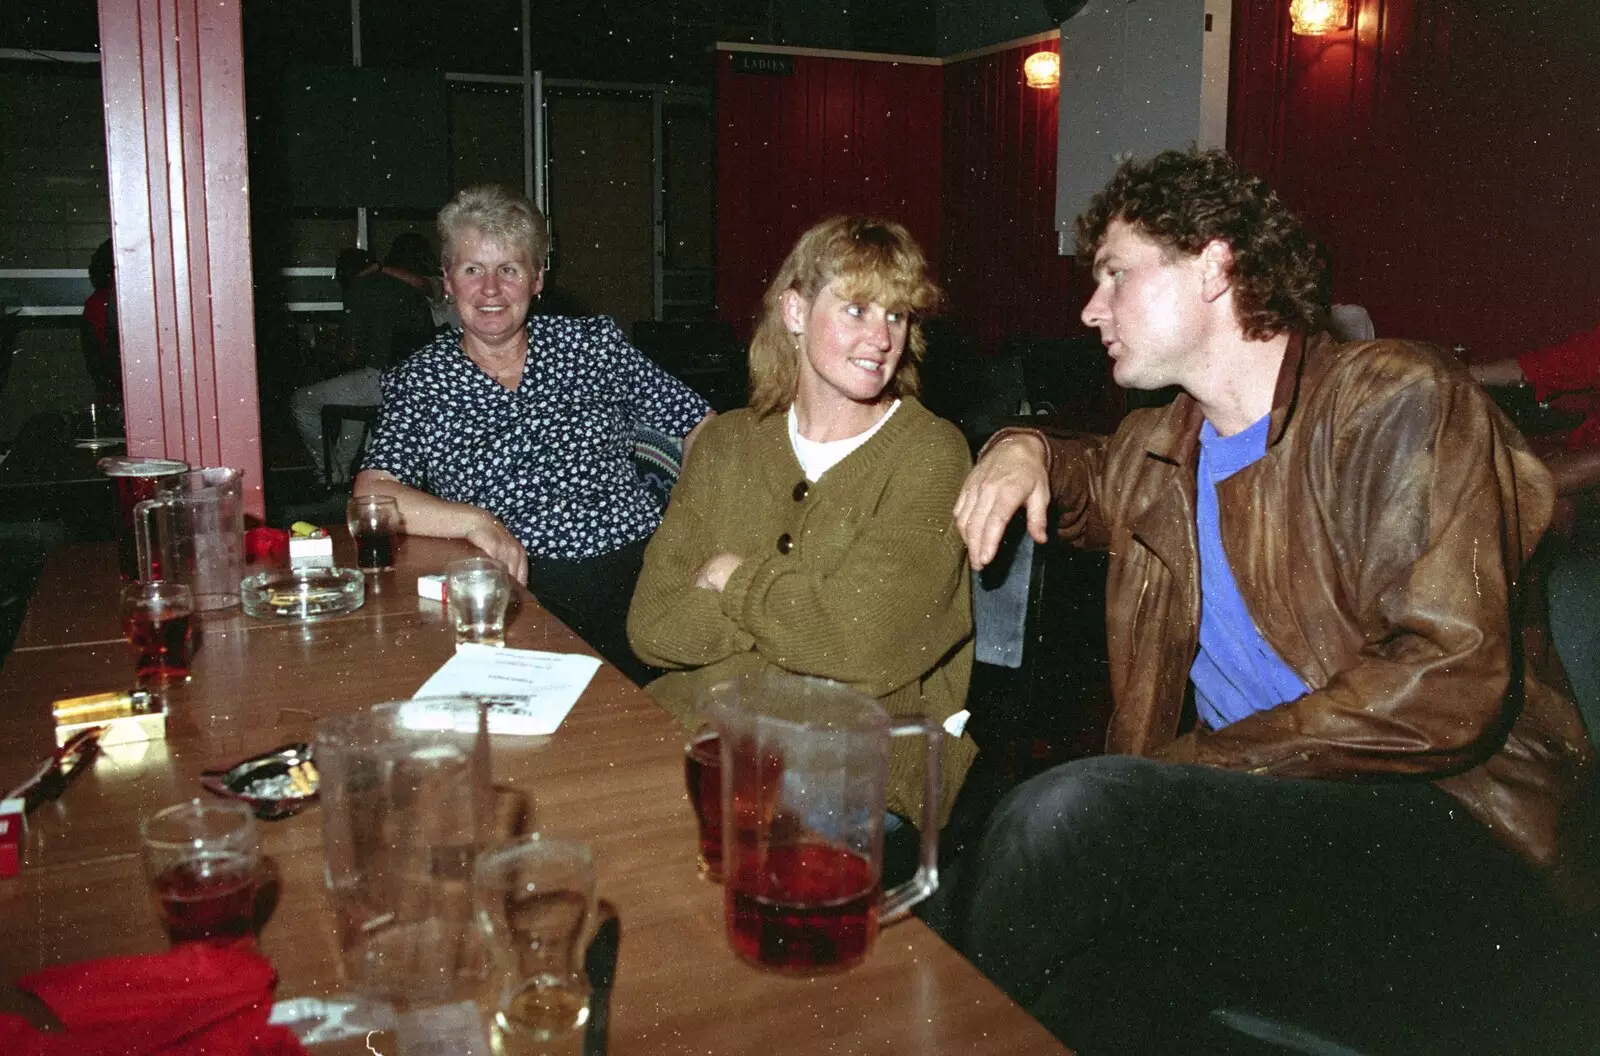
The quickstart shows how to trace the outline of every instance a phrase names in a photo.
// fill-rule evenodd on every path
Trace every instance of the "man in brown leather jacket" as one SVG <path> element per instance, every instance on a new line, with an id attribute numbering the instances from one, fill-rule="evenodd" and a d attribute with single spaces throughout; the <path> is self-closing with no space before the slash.
<path id="1" fill-rule="evenodd" d="M 1548 523 L 1554 495 L 1549 473 L 1459 365 L 1432 347 L 1397 340 L 1339 344 L 1326 334 L 1326 274 L 1299 223 L 1264 185 L 1221 154 L 1167 153 L 1122 167 L 1077 223 L 1080 252 L 1093 260 L 1096 290 L 1082 317 L 1100 331 L 1120 386 L 1182 389 L 1172 405 L 1131 412 L 1113 437 L 1006 430 L 987 445 L 954 511 L 975 568 L 992 560 L 1007 522 L 1020 507 L 1035 540 L 1045 541 L 1049 510 L 1060 538 L 1109 549 L 1107 630 L 1114 705 L 1105 756 L 1062 765 L 1020 786 L 997 809 L 978 852 L 961 867 L 964 916 L 950 933 L 969 958 L 1081 1052 L 1204 1049 L 1218 1009 L 1294 1016 L 1368 1046 L 1405 1036 L 1404 1051 L 1505 1051 L 1497 1023 L 1527 1014 L 1484 1005 L 1480 997 L 1518 957 L 1541 954 L 1539 933 L 1558 913 L 1541 877 L 1569 877 L 1563 813 L 1586 780 L 1591 751 L 1581 720 L 1523 612 L 1533 600 L 1528 562 Z"/>

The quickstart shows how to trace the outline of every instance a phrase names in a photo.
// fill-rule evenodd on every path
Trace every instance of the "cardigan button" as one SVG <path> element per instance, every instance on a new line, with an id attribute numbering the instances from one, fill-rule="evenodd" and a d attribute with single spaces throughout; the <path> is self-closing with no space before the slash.
<path id="1" fill-rule="evenodd" d="M 808 481 L 802 480 L 796 484 L 793 490 L 793 497 L 794 501 L 799 502 L 803 501 L 807 496 L 809 489 Z"/>
<path id="2" fill-rule="evenodd" d="M 784 533 L 777 539 L 777 549 L 780 554 L 787 555 L 792 550 L 793 542 L 791 535 L 788 533 Z"/>

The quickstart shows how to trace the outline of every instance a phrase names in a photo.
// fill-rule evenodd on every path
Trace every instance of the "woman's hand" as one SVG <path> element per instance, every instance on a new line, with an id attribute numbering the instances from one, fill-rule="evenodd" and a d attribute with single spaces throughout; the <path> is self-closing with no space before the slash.
<path id="1" fill-rule="evenodd" d="M 969 474 L 958 496 L 954 511 L 956 525 L 967 545 L 970 565 L 974 569 L 982 569 L 994 558 L 1011 518 L 1020 507 L 1026 506 L 1026 524 L 1029 534 L 1041 545 L 1047 542 L 1046 519 L 1050 497 L 1045 446 L 1036 435 L 1021 434 L 1005 438 L 988 450 Z"/>
<path id="2" fill-rule="evenodd" d="M 735 554 L 724 552 L 714 556 L 699 570 L 694 580 L 694 587 L 710 589 L 720 593 L 724 588 L 730 576 L 743 563 L 743 558 Z"/>
<path id="3" fill-rule="evenodd" d="M 500 521 L 487 511 L 483 511 L 483 516 L 477 520 L 465 536 L 466 540 L 481 550 L 490 557 L 502 563 L 517 582 L 526 584 L 528 572 L 528 561 L 524 547 L 505 527 Z"/>

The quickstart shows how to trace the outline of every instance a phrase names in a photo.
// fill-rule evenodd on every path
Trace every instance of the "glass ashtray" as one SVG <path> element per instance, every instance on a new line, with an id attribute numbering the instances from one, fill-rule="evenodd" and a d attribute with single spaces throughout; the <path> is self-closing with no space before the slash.
<path id="1" fill-rule="evenodd" d="M 351 612 L 363 606 L 365 591 L 363 574 L 356 569 L 318 567 L 275 569 L 250 575 L 241 582 L 241 604 L 246 613 L 258 617 L 309 620 Z"/>

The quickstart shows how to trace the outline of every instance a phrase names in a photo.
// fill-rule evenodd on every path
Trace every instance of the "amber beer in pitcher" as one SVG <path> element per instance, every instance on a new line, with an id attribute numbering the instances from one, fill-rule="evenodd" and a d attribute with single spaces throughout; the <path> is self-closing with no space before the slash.
<path id="1" fill-rule="evenodd" d="M 869 859 L 842 848 L 819 843 L 802 843 L 769 849 L 764 864 L 739 872 L 760 878 L 758 882 L 729 892 L 728 927 L 732 947 L 743 960 L 782 970 L 809 973 L 850 966 L 864 958 L 876 937 L 883 898 L 881 885 Z"/>

